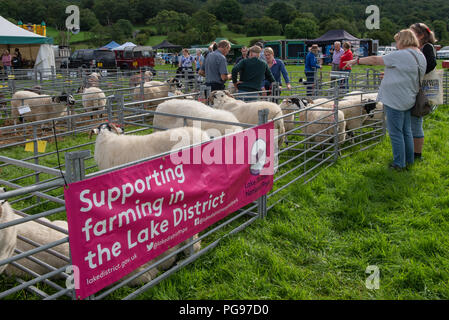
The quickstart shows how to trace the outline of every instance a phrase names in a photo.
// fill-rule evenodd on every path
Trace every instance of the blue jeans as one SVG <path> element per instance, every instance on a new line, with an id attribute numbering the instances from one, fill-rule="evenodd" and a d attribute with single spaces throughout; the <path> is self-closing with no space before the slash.
<path id="1" fill-rule="evenodd" d="M 306 88 L 307 92 L 306 95 L 309 96 L 313 96 L 314 94 L 315 73 L 314 71 L 313 71 L 306 71 L 305 73 L 307 81 L 306 83 L 307 87 Z"/>
<path id="2" fill-rule="evenodd" d="M 411 110 L 401 111 L 391 108 L 384 104 L 387 120 L 387 130 L 388 130 L 392 146 L 393 156 L 393 163 L 402 168 L 406 167 L 407 164 L 414 164 L 414 149 L 413 138 L 411 128 Z"/>
<path id="3" fill-rule="evenodd" d="M 246 102 L 256 101 L 259 96 L 259 94 L 258 92 L 254 92 L 242 90 L 239 89 L 238 92 L 244 94 L 241 96 L 237 96 L 237 100 L 238 99 L 242 100 Z"/>
<path id="4" fill-rule="evenodd" d="M 6 75 L 7 75 L 11 74 L 11 66 L 4 66 L 4 70 Z"/>
<path id="5" fill-rule="evenodd" d="M 423 123 L 423 119 L 424 118 L 420 117 L 411 116 L 411 126 L 413 138 L 424 138 Z"/>
<path id="6" fill-rule="evenodd" d="M 345 79 L 341 81 L 341 85 L 339 86 L 344 90 L 342 91 L 346 93 L 349 92 L 349 79 L 351 70 L 339 70 L 342 72 L 347 72 L 348 74 L 346 79 L 345 77 Z"/>

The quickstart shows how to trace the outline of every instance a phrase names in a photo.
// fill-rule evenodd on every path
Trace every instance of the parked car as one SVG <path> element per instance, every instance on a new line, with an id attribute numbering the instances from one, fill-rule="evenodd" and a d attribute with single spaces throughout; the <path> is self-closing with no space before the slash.
<path id="1" fill-rule="evenodd" d="M 449 46 L 446 46 L 442 48 L 438 51 L 437 52 L 437 59 L 448 59 L 449 57 Z"/>
<path id="2" fill-rule="evenodd" d="M 81 68 L 97 67 L 103 69 L 112 69 L 116 68 L 116 60 L 114 52 L 109 50 L 93 49 L 81 49 L 75 51 L 69 59 L 69 68 L 76 68 L 83 67 Z"/>
<path id="3" fill-rule="evenodd" d="M 379 46 L 378 49 L 377 54 L 378 56 L 382 56 L 390 53 L 397 50 L 397 48 L 390 46 Z"/>
<path id="4" fill-rule="evenodd" d="M 151 46 L 138 46 L 134 47 L 127 47 L 123 50 L 117 50 L 115 51 L 117 66 L 123 69 L 127 69 L 134 70 L 147 67 L 154 72 L 155 60 L 155 54 Z"/>

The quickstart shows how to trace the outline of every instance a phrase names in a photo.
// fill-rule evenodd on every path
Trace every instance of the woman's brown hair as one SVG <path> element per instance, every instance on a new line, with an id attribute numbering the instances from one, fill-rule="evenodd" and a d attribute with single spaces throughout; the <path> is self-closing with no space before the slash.
<path id="1" fill-rule="evenodd" d="M 422 23 L 416 23 L 412 25 L 411 24 L 410 29 L 414 32 L 415 32 L 417 36 L 421 36 L 422 34 L 423 38 L 419 41 L 421 46 L 427 43 L 435 44 L 437 41 L 434 32 L 430 30 L 430 29 L 426 24 Z"/>

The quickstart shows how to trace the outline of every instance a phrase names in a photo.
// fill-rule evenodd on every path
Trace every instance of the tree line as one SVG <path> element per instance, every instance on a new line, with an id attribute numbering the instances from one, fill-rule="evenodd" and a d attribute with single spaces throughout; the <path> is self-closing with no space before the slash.
<path id="1" fill-rule="evenodd" d="M 330 29 L 344 29 L 357 37 L 379 39 L 381 44 L 388 44 L 392 42 L 393 36 L 396 32 L 416 22 L 424 22 L 434 30 L 441 44 L 449 44 L 449 0 L 399 0 L 395 1 L 383 0 L 378 1 L 366 0 L 292 0 L 288 1 L 274 0 L 126 0 L 120 1 L 110 0 L 1 0 L 0 5 L 0 15 L 13 21 L 19 21 L 37 23 L 44 21 L 50 26 L 60 30 L 65 30 L 65 8 L 72 3 L 80 6 L 81 31 L 90 32 L 92 45 L 100 45 L 109 40 L 120 42 L 132 40 L 143 45 L 152 35 L 167 35 L 169 41 L 186 46 L 200 43 L 204 44 L 221 35 L 220 22 L 226 24 L 230 31 L 252 37 L 274 35 L 283 35 L 287 38 L 301 38 L 314 39 Z M 373 4 L 380 8 L 380 30 L 368 30 L 365 25 L 368 15 L 365 11 L 366 7 Z M 139 26 L 140 32 L 137 32 L 135 26 Z"/>

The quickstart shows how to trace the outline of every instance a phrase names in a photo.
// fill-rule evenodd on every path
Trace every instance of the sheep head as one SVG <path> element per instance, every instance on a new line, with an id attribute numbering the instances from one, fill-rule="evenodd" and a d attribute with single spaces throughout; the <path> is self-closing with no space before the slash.
<path id="1" fill-rule="evenodd" d="M 101 73 L 94 72 L 92 73 L 87 77 L 92 78 L 96 78 L 97 80 L 101 79 L 102 75 L 101 77 Z"/>
<path id="2" fill-rule="evenodd" d="M 311 101 L 303 97 L 302 99 L 293 97 L 294 98 L 288 98 L 283 100 L 280 106 L 282 110 L 283 109 L 291 107 L 295 107 L 293 105 L 297 106 L 297 108 L 302 109 L 306 107 L 310 102 Z"/>
<path id="3" fill-rule="evenodd" d="M 153 73 L 150 71 L 146 71 L 144 74 L 145 82 L 148 82 L 152 80 L 153 78 Z"/>
<path id="4" fill-rule="evenodd" d="M 182 88 L 182 83 L 178 80 L 180 79 L 175 78 L 171 78 L 173 79 L 170 79 L 166 81 L 170 86 L 171 89 L 174 85 L 175 88 Z"/>
<path id="5" fill-rule="evenodd" d="M 217 91 L 212 91 L 208 99 L 208 103 L 213 106 L 214 105 L 220 105 L 225 103 L 229 101 L 230 100 L 235 100 L 234 96 L 227 90 L 215 90 Z"/>
<path id="6" fill-rule="evenodd" d="M 362 100 L 363 105 L 364 103 L 364 108 L 367 114 L 373 117 L 372 111 L 376 109 L 377 102 L 371 99 L 366 99 L 368 100 Z"/>
<path id="7" fill-rule="evenodd" d="M 75 100 L 71 94 L 63 93 L 60 96 L 52 97 L 52 102 L 58 103 L 65 102 L 69 105 L 73 105 L 75 104 Z"/>
<path id="8" fill-rule="evenodd" d="M 100 125 L 99 124 L 98 128 L 92 129 L 89 134 L 89 139 L 91 139 L 93 133 L 94 134 L 98 135 L 105 131 L 114 132 L 119 135 L 124 133 L 124 129 L 117 125 L 112 123 L 104 123 Z"/>

